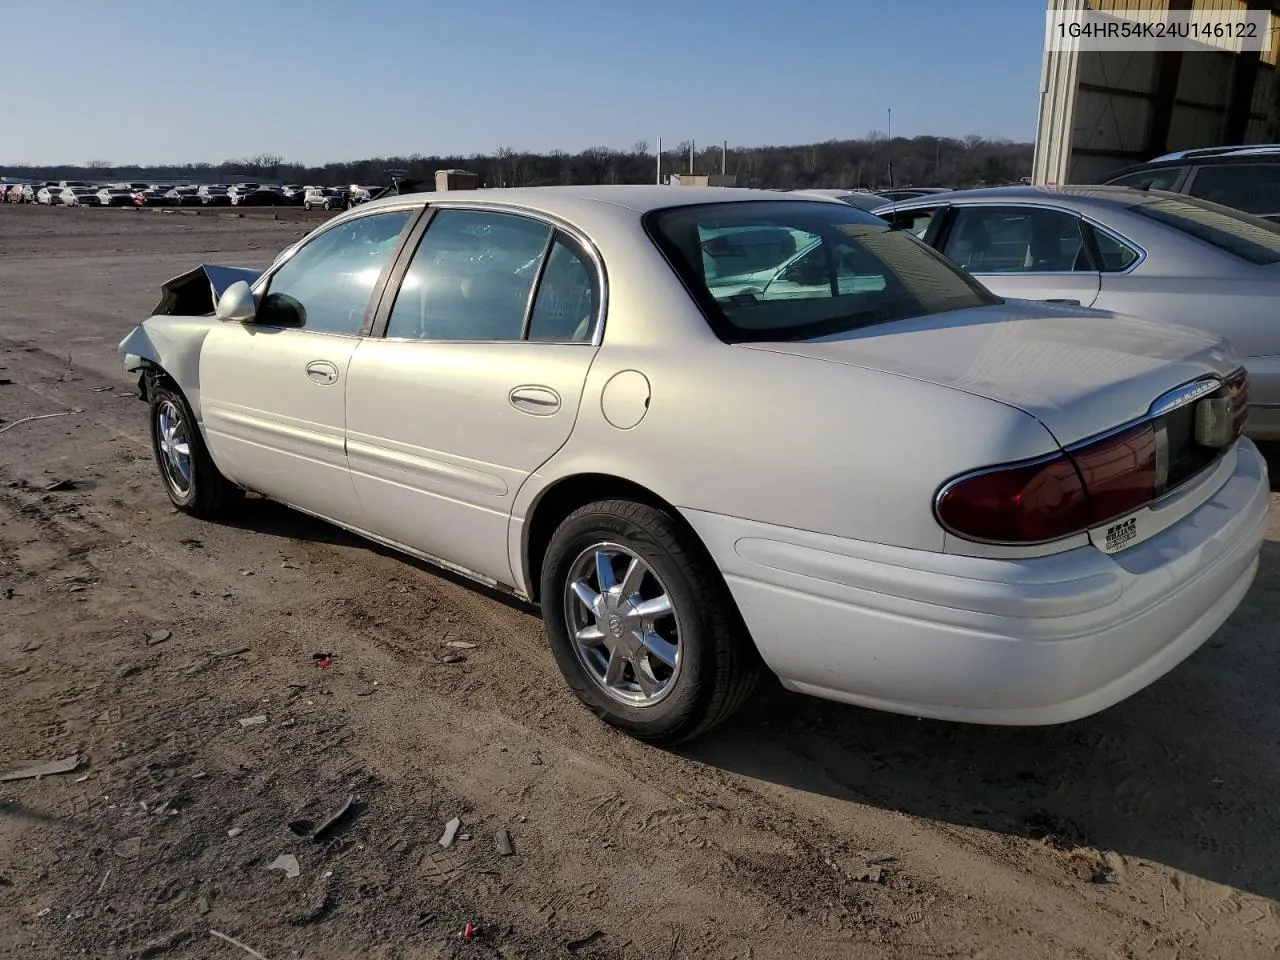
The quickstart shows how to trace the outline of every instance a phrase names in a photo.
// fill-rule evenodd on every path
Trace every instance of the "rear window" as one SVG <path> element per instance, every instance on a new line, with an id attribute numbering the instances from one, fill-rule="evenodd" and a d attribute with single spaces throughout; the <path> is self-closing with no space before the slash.
<path id="1" fill-rule="evenodd" d="M 693 294 L 719 336 L 727 340 L 794 340 L 825 336 L 873 324 L 1001 302 L 984 288 L 916 238 L 891 228 L 881 219 L 847 205 L 796 201 L 736 201 L 677 207 L 654 211 L 644 217 L 646 229 Z"/>
<path id="2" fill-rule="evenodd" d="M 1263 219 L 1226 207 L 1189 197 L 1152 199 L 1132 205 L 1129 209 L 1136 214 L 1155 220 L 1253 263 L 1265 265 L 1280 262 L 1280 226 Z"/>

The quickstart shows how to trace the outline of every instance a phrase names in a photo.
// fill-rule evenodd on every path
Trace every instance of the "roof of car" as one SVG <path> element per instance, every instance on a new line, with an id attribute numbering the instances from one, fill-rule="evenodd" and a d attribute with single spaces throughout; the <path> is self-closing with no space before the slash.
<path id="1" fill-rule="evenodd" d="M 918 206 L 927 206 L 939 203 L 1006 200 L 1027 203 L 1051 204 L 1065 200 L 1081 203 L 1107 204 L 1122 203 L 1129 205 L 1142 202 L 1144 197 L 1177 197 L 1181 195 L 1154 190 L 1144 191 L 1129 187 L 1105 185 L 1083 185 L 1037 186 L 1020 185 L 952 191 L 944 194 L 932 194 L 886 204 L 886 208 L 907 209 Z"/>
<path id="2" fill-rule="evenodd" d="M 786 194 L 768 190 L 726 187 L 703 187 L 648 185 L 600 185 L 596 186 L 559 186 L 500 188 L 458 191 L 441 191 L 389 196 L 361 205 L 362 209 L 391 204 L 411 197 L 423 203 L 457 199 L 481 203 L 498 202 L 554 212 L 556 207 L 563 203 L 574 205 L 584 200 L 629 209 L 639 213 L 675 206 L 734 201 L 782 201 L 788 199 Z"/>

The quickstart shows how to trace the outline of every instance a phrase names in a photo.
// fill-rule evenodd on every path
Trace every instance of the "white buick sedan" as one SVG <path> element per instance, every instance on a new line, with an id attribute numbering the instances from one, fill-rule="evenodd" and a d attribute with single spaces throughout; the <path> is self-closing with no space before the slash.
<path id="1" fill-rule="evenodd" d="M 171 502 L 200 518 L 216 518 L 250 490 L 539 604 L 556 661 L 576 694 L 604 719 L 650 742 L 685 740 L 732 715 L 765 667 L 793 690 L 898 713 L 991 724 L 1053 724 L 1093 714 L 1142 689 L 1197 649 L 1235 609 L 1255 576 L 1270 498 L 1265 464 L 1242 431 L 1248 382 L 1238 359 L 1213 334 L 1068 307 L 1003 302 L 913 236 L 852 207 L 745 190 L 622 186 L 447 192 L 391 197 L 352 209 L 285 250 L 265 273 L 205 266 L 167 283 L 158 309 L 119 346 L 149 405 L 156 464 Z"/>

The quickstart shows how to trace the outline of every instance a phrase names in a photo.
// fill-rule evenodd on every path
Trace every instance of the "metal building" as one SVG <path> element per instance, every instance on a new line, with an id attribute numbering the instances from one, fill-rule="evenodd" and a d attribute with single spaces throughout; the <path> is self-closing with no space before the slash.
<path id="1" fill-rule="evenodd" d="M 1049 9 L 1092 10 L 1122 19 L 1134 17 L 1136 11 L 1211 11 L 1250 10 L 1271 12 L 1265 52 L 1236 52 L 1241 44 L 1225 41 L 1203 51 L 1152 51 L 1102 52 L 1082 50 L 1051 50 L 1046 34 L 1033 179 L 1038 184 L 1098 182 L 1117 169 L 1173 151 L 1201 147 L 1250 143 L 1280 143 L 1280 70 L 1276 67 L 1280 44 L 1280 0 L 1049 0 Z"/>

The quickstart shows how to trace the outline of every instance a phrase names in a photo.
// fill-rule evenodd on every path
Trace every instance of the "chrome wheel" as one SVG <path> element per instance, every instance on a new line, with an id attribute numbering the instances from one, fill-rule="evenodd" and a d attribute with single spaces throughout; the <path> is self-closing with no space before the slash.
<path id="1" fill-rule="evenodd" d="M 565 620 L 578 658 L 597 685 L 610 697 L 631 706 L 648 707 L 660 702 L 671 692 L 680 674 L 682 657 L 680 617 L 664 584 L 650 566 L 630 549 L 615 543 L 600 543 L 582 552 L 570 566 L 565 595 Z"/>
<path id="2" fill-rule="evenodd" d="M 156 440 L 159 451 L 159 461 L 166 480 L 177 497 L 185 498 L 190 494 L 192 482 L 192 462 L 187 423 L 180 406 L 172 400 L 166 399 L 156 407 Z"/>

